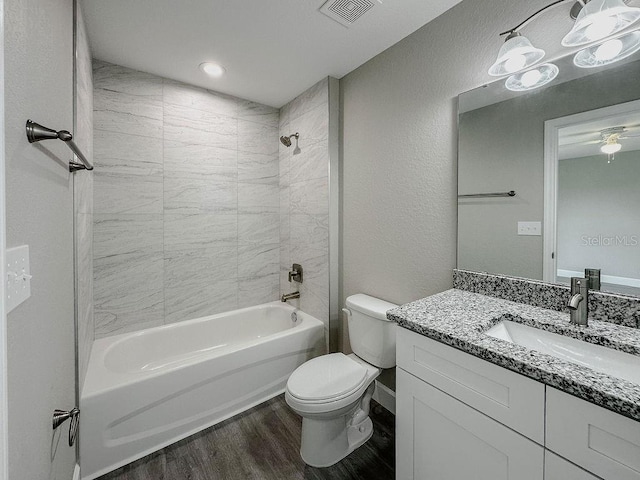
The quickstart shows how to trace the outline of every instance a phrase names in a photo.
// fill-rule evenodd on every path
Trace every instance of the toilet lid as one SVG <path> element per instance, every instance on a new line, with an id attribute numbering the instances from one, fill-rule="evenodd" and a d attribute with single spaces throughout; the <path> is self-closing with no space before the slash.
<path id="1" fill-rule="evenodd" d="M 289 393 L 300 400 L 315 401 L 329 400 L 347 395 L 361 387 L 366 380 L 366 368 L 341 353 L 335 353 L 318 357 L 306 362 L 295 370 L 288 380 L 287 386 Z"/>

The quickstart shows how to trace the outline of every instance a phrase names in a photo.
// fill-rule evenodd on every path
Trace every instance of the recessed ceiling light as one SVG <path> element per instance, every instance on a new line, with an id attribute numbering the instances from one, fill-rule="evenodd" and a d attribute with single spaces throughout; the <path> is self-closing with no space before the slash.
<path id="1" fill-rule="evenodd" d="M 224 67 L 216 63 L 208 62 L 204 62 L 199 65 L 200 69 L 207 74 L 212 77 L 218 78 L 222 76 L 226 71 Z"/>

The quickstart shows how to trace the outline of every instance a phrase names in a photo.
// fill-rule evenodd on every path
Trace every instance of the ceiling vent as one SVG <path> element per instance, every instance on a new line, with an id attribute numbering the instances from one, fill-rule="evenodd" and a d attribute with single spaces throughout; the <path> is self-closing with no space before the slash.
<path id="1" fill-rule="evenodd" d="M 382 0 L 329 0 L 320 7 L 320 12 L 321 12 L 342 25 L 346 27 L 349 27 L 371 9 L 377 3 L 382 3 Z"/>

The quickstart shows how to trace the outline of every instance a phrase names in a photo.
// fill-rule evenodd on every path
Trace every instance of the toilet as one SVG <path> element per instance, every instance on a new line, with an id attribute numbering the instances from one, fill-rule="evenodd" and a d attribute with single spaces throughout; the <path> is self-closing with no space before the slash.
<path id="1" fill-rule="evenodd" d="M 347 315 L 352 354 L 332 353 L 309 360 L 295 370 L 288 379 L 285 394 L 286 403 L 303 418 L 300 454 L 305 463 L 314 467 L 328 467 L 338 462 L 367 441 L 373 435 L 373 426 L 369 414 L 369 408 L 375 385 L 374 381 L 382 369 L 394 367 L 396 363 L 396 324 L 386 318 L 386 311 L 398 306 L 364 294 L 357 294 L 346 298 L 346 306 L 343 310 Z"/>

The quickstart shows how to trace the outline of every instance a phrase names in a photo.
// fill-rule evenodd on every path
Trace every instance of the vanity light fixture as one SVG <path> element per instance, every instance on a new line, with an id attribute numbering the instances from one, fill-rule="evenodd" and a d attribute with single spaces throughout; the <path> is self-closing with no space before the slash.
<path id="1" fill-rule="evenodd" d="M 625 4 L 622 0 L 591 0 L 585 4 L 578 14 L 574 25 L 570 32 L 563 38 L 561 42 L 563 46 L 577 46 L 601 40 L 622 31 L 640 20 L 640 8 L 630 7 Z"/>
<path id="2" fill-rule="evenodd" d="M 518 73 L 508 77 L 505 83 L 506 88 L 512 91 L 524 91 L 536 89 L 550 82 L 555 79 L 559 72 L 558 66 L 550 63 L 540 65 L 533 69 Z"/>
<path id="3" fill-rule="evenodd" d="M 208 62 L 204 62 L 199 65 L 200 69 L 208 75 L 212 77 L 217 78 L 221 77 L 227 70 L 221 65 L 216 63 Z"/>
<path id="4" fill-rule="evenodd" d="M 579 67 L 584 68 L 594 68 L 610 64 L 626 58 L 640 50 L 640 31 L 634 31 L 615 38 L 613 38 L 599 44 L 593 45 L 582 50 L 577 53 L 574 58 L 574 64 Z"/>
<path id="5" fill-rule="evenodd" d="M 528 80 L 523 84 L 519 73 L 530 68 L 544 57 L 545 52 L 533 46 L 519 31 L 544 11 L 569 1 L 575 2 L 570 13 L 575 22 L 572 29 L 562 40 L 563 46 L 577 46 L 604 40 L 600 45 L 592 46 L 578 53 L 574 60 L 575 65 L 587 68 L 604 65 L 614 62 L 632 54 L 640 48 L 640 35 L 627 34 L 615 39 L 610 39 L 613 35 L 640 21 L 640 8 L 627 6 L 623 0 L 556 0 L 537 11 L 513 28 L 501 33 L 500 36 L 507 35 L 505 43 L 501 47 L 496 60 L 488 71 L 489 75 L 496 76 L 513 75 L 506 80 L 512 87 L 524 90 L 540 87 L 554 78 L 542 83 L 532 82 L 533 87 L 523 88 L 538 74 L 530 72 Z"/>

